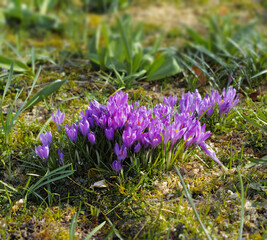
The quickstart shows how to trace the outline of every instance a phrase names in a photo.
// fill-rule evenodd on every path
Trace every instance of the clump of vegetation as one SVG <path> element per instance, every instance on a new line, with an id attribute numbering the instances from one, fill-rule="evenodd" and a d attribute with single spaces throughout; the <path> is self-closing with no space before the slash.
<path id="1" fill-rule="evenodd" d="M 174 49 L 170 48 L 164 49 L 160 48 L 160 38 L 156 41 L 154 46 L 147 48 L 142 47 L 142 43 L 143 35 L 142 26 L 140 23 L 135 29 L 133 26 L 131 17 L 126 15 L 121 19 L 117 18 L 116 25 L 113 30 L 105 24 L 99 27 L 94 37 L 90 42 L 88 46 L 89 57 L 93 64 L 97 65 L 101 70 L 115 73 L 115 77 L 107 80 L 119 88 L 129 88 L 136 85 L 136 81 L 144 80 L 151 81 L 162 79 L 176 74 L 182 71 L 175 58 Z"/>
<path id="2" fill-rule="evenodd" d="M 205 20 L 203 24 L 206 29 L 206 34 L 199 33 L 191 28 L 187 28 L 185 37 L 188 39 L 183 50 L 178 52 L 178 62 L 183 65 L 184 69 L 192 74 L 203 83 L 209 81 L 212 85 L 218 89 L 234 84 L 239 89 L 242 85 L 247 85 L 251 88 L 258 86 L 264 81 L 264 76 L 267 67 L 266 62 L 266 45 L 261 34 L 257 30 L 255 21 L 245 25 L 236 24 L 234 21 L 234 15 L 226 14 L 211 16 L 206 16 Z M 194 80 L 188 77 L 188 86 L 195 85 L 191 82 Z"/>
<path id="3" fill-rule="evenodd" d="M 51 131 L 46 132 L 45 134 L 41 133 L 40 137 L 42 144 L 35 148 L 35 152 L 43 161 L 43 165 L 44 169 L 53 170 L 65 164 L 71 163 L 74 169 L 78 172 L 84 172 L 84 174 L 92 168 L 103 168 L 107 171 L 114 170 L 115 172 L 123 174 L 123 170 L 122 165 L 128 165 L 127 168 L 133 170 L 138 173 L 142 170 L 148 171 L 155 167 L 162 170 L 166 169 L 170 170 L 177 160 L 181 161 L 187 158 L 196 147 L 200 146 L 205 153 L 218 163 L 221 164 L 215 153 L 205 141 L 210 135 L 211 131 L 205 132 L 205 124 L 202 125 L 198 118 L 206 114 L 205 119 L 212 117 L 214 109 L 218 107 L 219 115 L 217 119 L 227 114 L 238 102 L 238 98 L 234 89 L 230 88 L 227 92 L 224 90 L 221 96 L 218 92 L 211 92 L 211 96 L 207 94 L 202 100 L 197 90 L 193 95 L 189 92 L 183 96 L 179 103 L 179 113 L 175 107 L 177 99 L 174 95 L 164 99 L 164 104 L 158 104 L 152 109 L 140 106 L 138 101 L 128 105 L 128 94 L 125 94 L 121 91 L 110 97 L 105 106 L 99 103 L 95 100 L 90 102 L 88 109 L 81 111 L 80 119 L 71 121 L 71 125 L 66 124 L 64 128 L 62 124 L 66 115 L 59 110 L 51 116 L 57 126 L 58 131 L 53 137 Z M 54 139 L 57 135 L 58 140 Z"/>
<path id="4" fill-rule="evenodd" d="M 19 0 L 15 0 L 9 2 L 8 6 L 4 12 L 6 23 L 15 29 L 19 29 L 24 28 L 22 29 L 30 30 L 35 35 L 37 30 L 39 33 L 43 33 L 45 31 L 55 31 L 62 32 L 62 26 L 60 23 L 59 18 L 54 15 L 48 14 L 48 10 L 54 7 L 53 1 L 43 1 L 41 4 L 40 1 L 35 1 L 35 6 L 36 4 L 37 11 L 35 11 L 28 6 L 24 3 Z"/>
<path id="5" fill-rule="evenodd" d="M 116 12 L 120 9 L 122 9 L 126 8 L 130 4 L 132 0 L 100 0 L 96 1 L 92 0 L 83 0 L 83 4 L 86 10 L 90 12 L 103 13 L 112 12 Z"/>

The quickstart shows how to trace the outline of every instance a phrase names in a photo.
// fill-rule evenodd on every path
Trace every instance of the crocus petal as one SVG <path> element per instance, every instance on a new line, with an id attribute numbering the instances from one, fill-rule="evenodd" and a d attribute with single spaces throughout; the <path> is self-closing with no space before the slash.
<path id="1" fill-rule="evenodd" d="M 212 150 L 210 146 L 204 142 L 203 142 L 199 144 L 203 151 L 216 162 L 220 165 L 223 166 L 223 165 L 219 160 L 216 155 L 216 153 Z"/>

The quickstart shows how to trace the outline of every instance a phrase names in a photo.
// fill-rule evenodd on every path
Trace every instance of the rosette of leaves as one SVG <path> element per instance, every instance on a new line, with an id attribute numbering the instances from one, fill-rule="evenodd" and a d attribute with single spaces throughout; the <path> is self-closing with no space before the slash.
<path id="1" fill-rule="evenodd" d="M 14 0 L 9 3 L 8 7 L 4 11 L 5 20 L 7 24 L 13 28 L 17 29 L 18 28 L 22 28 L 30 30 L 34 33 L 37 29 L 38 32 L 44 30 L 49 30 L 56 31 L 60 32 L 62 30 L 62 26 L 58 18 L 54 15 L 48 13 L 49 7 L 53 1 L 51 0 L 45 0 L 38 3 L 36 7 L 37 11 L 34 9 L 29 8 L 26 4 L 22 4 L 20 0 Z"/>
<path id="2" fill-rule="evenodd" d="M 130 4 L 131 0 L 91 0 L 83 0 L 83 4 L 87 11 L 92 12 L 100 13 L 111 12 L 117 11 L 119 9 L 123 9 L 125 8 Z"/>
<path id="3" fill-rule="evenodd" d="M 135 28 L 133 28 L 132 20 L 130 16 L 125 15 L 122 19 L 117 18 L 115 27 L 112 29 L 106 24 L 101 25 L 92 39 L 89 43 L 88 46 L 89 57 L 93 66 L 99 68 L 104 71 L 112 72 L 122 77 L 120 87 L 131 87 L 134 80 L 143 80 L 152 81 L 166 78 L 181 72 L 181 69 L 175 58 L 175 50 L 170 48 L 166 49 L 160 48 L 160 38 L 155 42 L 154 46 L 146 48 L 142 46 L 143 35 L 142 24 L 140 24 Z"/>

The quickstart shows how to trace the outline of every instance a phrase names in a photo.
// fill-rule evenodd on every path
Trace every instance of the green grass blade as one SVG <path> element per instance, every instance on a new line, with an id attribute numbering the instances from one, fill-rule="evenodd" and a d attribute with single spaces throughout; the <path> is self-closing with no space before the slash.
<path id="1" fill-rule="evenodd" d="M 76 211 L 74 215 L 74 216 L 71 222 L 69 237 L 69 240 L 74 240 L 75 238 L 75 231 L 77 223 L 78 217 L 78 215 Z"/>
<path id="2" fill-rule="evenodd" d="M 103 222 L 92 230 L 86 237 L 84 240 L 88 240 L 92 238 L 95 233 L 96 233 L 105 225 L 106 221 Z"/>
<path id="3" fill-rule="evenodd" d="M 41 15 L 46 15 L 48 7 L 50 4 L 51 0 L 43 0 L 40 7 L 40 11 L 39 9 Z"/>
<path id="4" fill-rule="evenodd" d="M 253 125 L 253 126 L 258 128 L 265 132 L 267 132 L 267 127 L 262 126 L 252 119 L 244 114 L 241 114 L 242 117 Z"/>
<path id="5" fill-rule="evenodd" d="M 240 183 L 241 189 L 241 209 L 240 224 L 239 229 L 238 240 L 242 240 L 243 227 L 244 221 L 245 205 L 246 200 L 245 197 L 244 187 L 242 179 L 239 168 L 238 170 L 238 175 Z"/>
<path id="6" fill-rule="evenodd" d="M 123 240 L 123 239 L 117 230 L 114 225 L 110 220 L 110 219 L 106 217 L 107 220 L 112 228 L 113 231 L 117 237 L 121 240 Z"/>
<path id="7" fill-rule="evenodd" d="M 193 39 L 196 43 L 204 46 L 208 46 L 208 42 L 206 40 L 202 38 L 200 34 L 197 33 L 197 32 L 190 28 L 186 28 L 186 31 L 189 37 Z"/>
<path id="8" fill-rule="evenodd" d="M 239 50 L 239 51 L 243 57 L 246 57 L 246 54 L 242 48 L 242 46 L 238 45 L 238 43 L 232 39 L 230 38 L 226 39 L 237 49 Z"/>
<path id="9" fill-rule="evenodd" d="M 4 101 L 4 99 L 8 89 L 9 89 L 11 82 L 13 74 L 14 63 L 11 63 L 11 64 L 10 68 L 7 82 L 5 87 L 4 92 L 2 96 L 1 107 L 1 111 L 2 109 L 2 105 Z M 1 59 L 1 55 L 0 57 Z"/>
<path id="10" fill-rule="evenodd" d="M 181 174 L 178 168 L 175 165 L 175 169 L 179 177 L 185 191 L 186 196 L 189 201 L 190 204 L 198 221 L 200 224 L 202 229 L 206 235 L 209 240 L 213 240 L 212 239 L 209 234 L 201 220 L 199 215 L 197 211 L 193 202 L 193 200 L 186 186 L 182 176 L 181 175 Z"/>
<path id="11" fill-rule="evenodd" d="M 64 170 L 67 168 L 72 164 L 68 164 L 54 170 L 48 173 L 40 179 L 33 185 L 28 189 L 29 194 L 34 192 L 41 187 L 52 182 L 63 179 L 64 178 L 71 175 L 76 171 L 74 170 Z M 55 175 L 59 175 L 60 176 L 58 176 Z"/>
<path id="12" fill-rule="evenodd" d="M 18 50 L 16 49 L 18 48 L 13 47 L 13 45 L 9 43 L 9 42 L 4 40 L 4 43 L 16 54 L 17 58 L 19 58 L 22 63 L 26 64 L 25 60 L 23 58 L 20 54 Z"/>
<path id="13" fill-rule="evenodd" d="M 18 192 L 18 190 L 10 185 L 0 180 L 0 183 L 6 187 L 7 187 L 13 191 L 14 192 Z"/>
<path id="14" fill-rule="evenodd" d="M 35 73 L 35 51 L 33 47 L 31 51 L 32 63 L 32 72 Z"/>
<path id="15" fill-rule="evenodd" d="M 49 85 L 45 87 L 42 89 L 31 98 L 26 104 L 24 108 L 24 110 L 28 109 L 28 108 L 32 107 L 37 104 L 45 98 L 47 97 L 59 89 L 67 80 L 67 79 L 65 80 L 57 80 Z"/>
<path id="16" fill-rule="evenodd" d="M 44 133 L 44 131 L 48 125 L 49 125 L 52 120 L 52 116 L 50 116 L 50 118 L 44 123 L 46 124 L 43 124 L 42 128 L 41 128 L 39 133 L 37 137 L 36 136 L 36 140 L 39 140 L 40 135 L 43 131 Z"/>
<path id="17" fill-rule="evenodd" d="M 267 73 L 267 69 L 264 70 L 252 76 L 250 79 L 257 78 L 257 77 Z"/>
<path id="18" fill-rule="evenodd" d="M 125 49 L 125 53 L 126 59 L 130 66 L 130 70 L 129 73 L 132 74 L 132 53 L 131 49 L 132 49 L 131 43 L 132 42 L 128 41 L 126 32 L 124 27 L 120 19 L 118 17 L 116 18 L 119 29 L 121 34 L 123 45 Z"/>

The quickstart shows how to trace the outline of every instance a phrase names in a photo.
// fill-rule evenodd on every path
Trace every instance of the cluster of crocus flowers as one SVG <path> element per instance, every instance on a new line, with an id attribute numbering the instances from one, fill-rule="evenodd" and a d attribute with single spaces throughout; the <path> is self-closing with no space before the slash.
<path id="1" fill-rule="evenodd" d="M 236 94 L 236 90 L 231 87 L 226 91 L 224 87 L 222 94 L 220 95 L 218 91 L 213 91 L 212 90 L 210 94 L 207 93 L 205 97 L 202 99 L 197 89 L 194 93 L 189 92 L 186 94 L 182 94 L 182 97 L 179 103 L 179 111 L 182 112 L 189 112 L 189 113 L 197 115 L 199 117 L 206 111 L 207 116 L 211 116 L 214 111 L 216 104 L 218 104 L 219 108 L 219 112 L 220 116 L 225 115 L 227 115 L 230 110 L 235 106 L 236 106 L 239 100 L 238 98 L 238 94 Z"/>
<path id="2" fill-rule="evenodd" d="M 35 151 L 38 156 L 43 160 L 46 165 L 49 157 L 50 147 L 50 145 L 52 141 L 52 135 L 51 131 L 47 131 L 46 133 L 41 133 L 40 135 L 40 139 L 42 143 L 42 145 L 39 145 L 37 148 L 35 145 Z M 65 112 L 61 113 L 61 112 L 58 108 L 58 110 L 54 115 L 52 112 L 52 118 L 55 123 L 60 131 L 60 126 L 61 126 L 63 122 L 65 117 Z M 64 161 L 64 156 L 63 152 L 59 149 L 58 150 L 58 161 L 60 165 L 63 165 Z"/>
<path id="3" fill-rule="evenodd" d="M 52 140 L 52 135 L 50 131 L 47 131 L 45 134 L 43 133 L 40 134 L 40 139 L 42 143 L 42 145 L 39 145 L 37 148 L 35 145 L 35 151 L 40 158 L 46 163 L 49 156 L 49 147 Z"/>
<path id="4" fill-rule="evenodd" d="M 79 121 L 70 125 L 65 125 L 65 132 L 71 142 L 75 145 L 80 144 L 78 138 L 88 142 L 93 149 L 94 148 L 100 136 L 105 138 L 113 148 L 114 154 L 111 154 L 113 161 L 109 164 L 117 174 L 122 169 L 123 161 L 134 154 L 141 154 L 146 151 L 154 151 L 163 145 L 165 151 L 176 151 L 177 145 L 180 143 L 184 144 L 185 150 L 192 149 L 198 146 L 210 157 L 219 164 L 221 164 L 213 150 L 205 142 L 212 133 L 205 130 L 205 124 L 202 125 L 198 118 L 205 112 L 209 117 L 213 112 L 217 103 L 219 109 L 220 115 L 226 115 L 238 102 L 235 89 L 229 88 L 227 92 L 224 88 L 222 96 L 216 91 L 212 91 L 202 99 L 197 90 L 193 93 L 183 94 L 178 107 L 179 111 L 177 112 L 175 106 L 177 102 L 177 97 L 173 96 L 164 99 L 164 103 L 158 104 L 152 108 L 148 108 L 144 106 L 140 106 L 139 101 L 128 105 L 128 94 L 124 94 L 121 90 L 110 97 L 105 105 L 99 103 L 95 100 L 90 102 L 90 104 L 85 111 L 81 111 Z M 41 139 L 43 146 L 36 147 L 36 153 L 43 159 L 47 159 L 49 152 L 49 144 L 52 138 L 47 132 L 48 135 L 42 135 Z M 52 117 L 59 129 L 64 119 L 65 115 L 58 110 Z M 59 161 L 63 165 L 63 152 L 58 149 Z"/>

